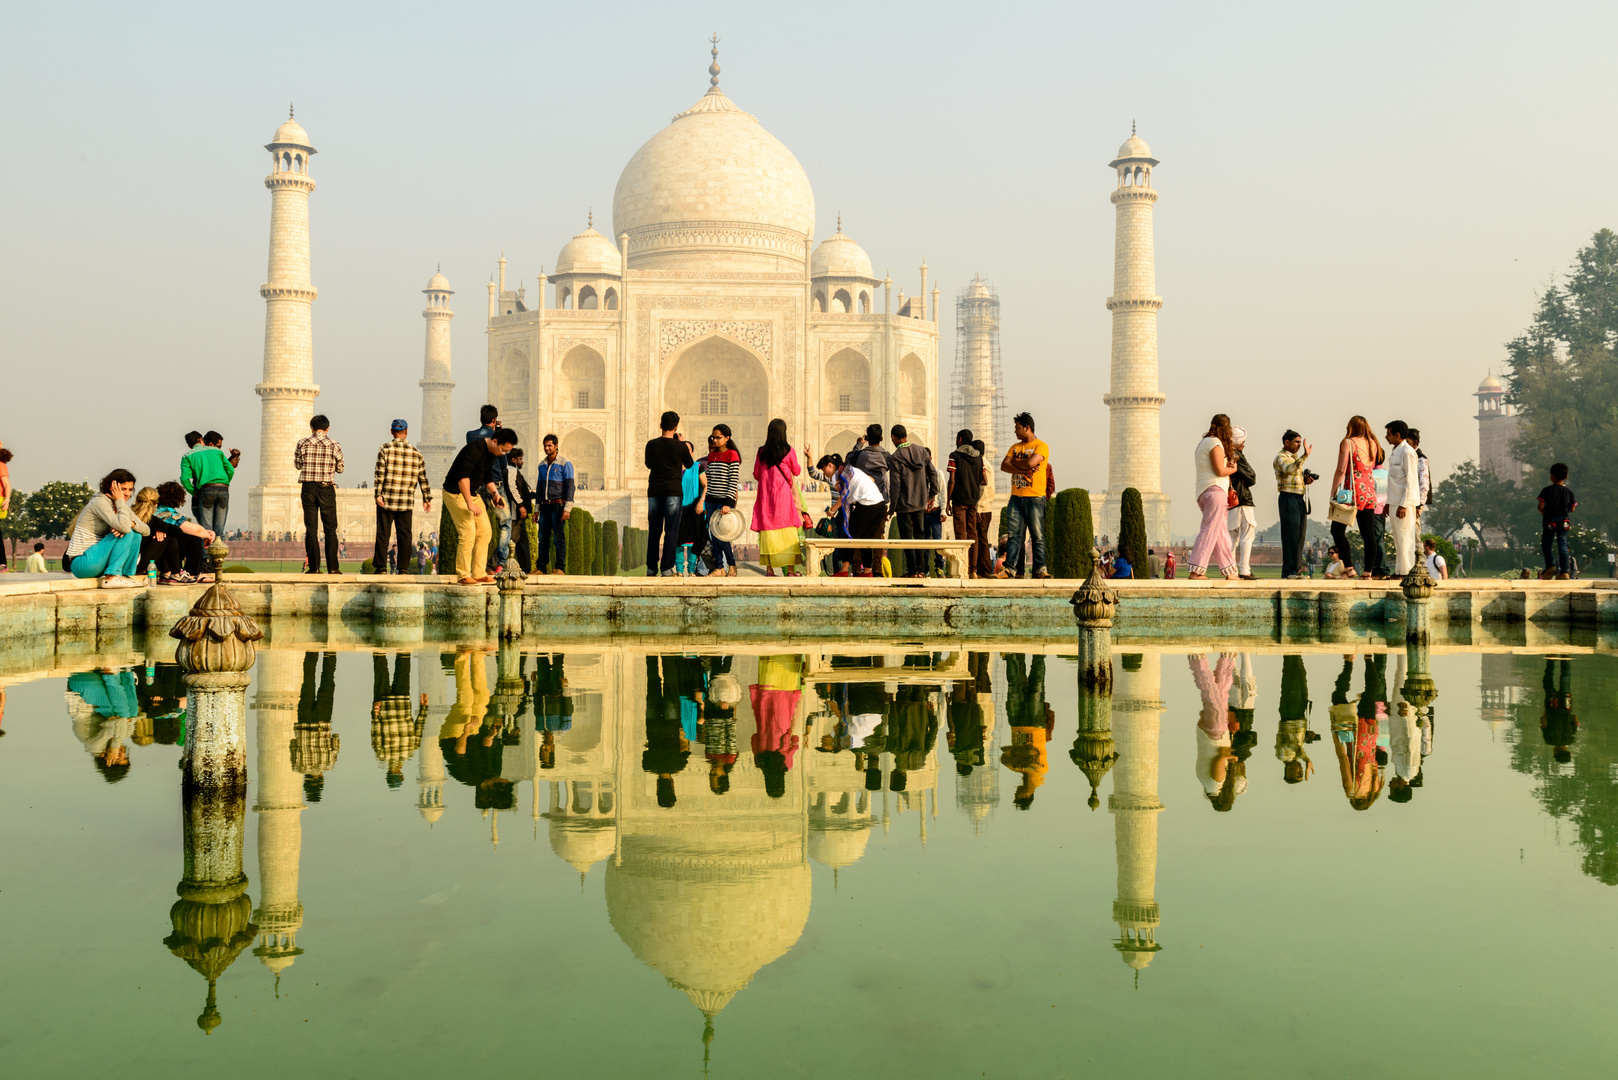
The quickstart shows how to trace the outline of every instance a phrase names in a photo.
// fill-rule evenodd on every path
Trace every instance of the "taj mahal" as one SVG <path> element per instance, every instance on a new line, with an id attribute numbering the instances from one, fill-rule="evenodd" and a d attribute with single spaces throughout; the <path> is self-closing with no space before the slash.
<path id="1" fill-rule="evenodd" d="M 875 273 L 873 261 L 837 219 L 835 231 L 816 244 L 816 203 L 809 177 L 793 153 L 721 90 L 716 40 L 706 93 L 639 147 L 616 181 L 609 236 L 584 212 L 584 229 L 563 244 L 550 271 L 526 280 L 508 275 L 504 254 L 487 289 L 487 399 L 537 456 L 540 436 L 555 432 L 578 477 L 578 503 L 601 519 L 645 523 L 643 447 L 666 409 L 680 413 L 683 435 L 700 448 L 711 425 L 727 423 L 748 465 L 771 417 L 784 417 L 793 443 L 814 452 L 847 452 L 869 424 L 902 425 L 941 462 L 955 444 L 951 412 L 988 445 L 991 466 L 1013 439 L 989 404 L 998 399 L 998 302 L 991 321 L 958 313 L 955 402 L 939 402 L 940 289 L 921 260 L 914 294 Z M 251 529 L 272 534 L 302 531 L 293 449 L 315 407 L 309 221 L 311 141 L 291 117 L 270 142 L 272 217 L 265 342 L 259 483 L 250 494 Z M 1108 408 L 1111 412 L 1108 491 L 1092 493 L 1097 532 L 1116 534 L 1121 493 L 1132 485 L 1143 493 L 1152 542 L 1168 541 L 1168 501 L 1161 484 L 1156 316 L 1151 172 L 1158 162 L 1134 133 L 1113 160 L 1117 233 Z M 440 271 L 426 285 L 422 420 L 411 432 L 436 484 L 462 440 L 451 424 L 453 288 Z M 338 489 L 339 526 L 348 540 L 368 539 L 374 528 L 370 491 Z M 980 280 L 962 291 L 959 311 L 980 310 L 988 291 Z M 1049 400 L 1023 406 L 1055 421 Z"/>

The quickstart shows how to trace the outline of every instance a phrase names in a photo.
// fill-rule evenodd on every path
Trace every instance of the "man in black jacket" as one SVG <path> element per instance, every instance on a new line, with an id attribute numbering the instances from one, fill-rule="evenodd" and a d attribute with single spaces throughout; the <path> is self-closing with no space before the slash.
<path id="1" fill-rule="evenodd" d="M 1245 453 L 1246 430 L 1240 427 L 1233 427 L 1232 436 L 1235 452 L 1236 472 L 1230 478 L 1230 488 L 1237 501 L 1232 511 L 1230 524 L 1238 574 L 1242 580 L 1255 580 L 1250 564 L 1252 546 L 1256 530 L 1256 523 L 1252 487 L 1256 482 L 1256 473 Z"/>

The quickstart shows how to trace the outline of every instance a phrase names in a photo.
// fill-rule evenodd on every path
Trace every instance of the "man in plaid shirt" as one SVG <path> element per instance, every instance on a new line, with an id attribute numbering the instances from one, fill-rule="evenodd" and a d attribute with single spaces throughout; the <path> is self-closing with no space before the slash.
<path id="1" fill-rule="evenodd" d="M 328 418 L 321 413 L 310 420 L 311 436 L 297 442 L 294 454 L 294 466 L 298 468 L 305 525 L 307 573 L 320 573 L 320 528 L 324 528 L 327 569 L 330 574 L 340 573 L 334 476 L 344 470 L 344 461 L 340 444 L 330 439 Z"/>
<path id="2" fill-rule="evenodd" d="M 386 767 L 386 784 L 391 790 L 400 787 L 403 781 L 402 766 L 419 748 L 428 709 L 428 694 L 422 692 L 417 710 L 413 713 L 410 694 L 411 656 L 407 651 L 395 655 L 391 683 L 389 679 L 386 654 L 373 653 L 373 707 L 371 723 L 371 744 L 378 761 Z"/>
<path id="3" fill-rule="evenodd" d="M 407 574 L 414 543 L 412 524 L 416 488 L 420 488 L 424 512 L 431 512 L 431 492 L 422 454 L 408 442 L 408 426 L 404 419 L 395 419 L 391 426 L 392 438 L 379 449 L 375 466 L 374 487 L 376 494 L 376 535 L 372 561 L 374 573 L 386 574 L 390 528 L 394 535 L 397 546 L 397 574 Z"/>

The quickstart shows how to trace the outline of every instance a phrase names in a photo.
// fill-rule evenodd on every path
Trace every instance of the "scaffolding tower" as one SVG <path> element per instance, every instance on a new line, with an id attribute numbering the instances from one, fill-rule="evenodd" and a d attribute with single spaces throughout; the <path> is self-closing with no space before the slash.
<path id="1" fill-rule="evenodd" d="M 953 429 L 969 428 L 989 451 L 986 455 L 997 494 L 1009 493 L 1010 476 L 999 471 L 999 454 L 1011 439 L 1008 410 L 1005 403 L 1000 352 L 1000 304 L 994 287 L 977 275 L 972 283 L 962 289 L 957 298 L 956 355 L 951 392 L 951 417 Z M 941 433 L 941 444 L 953 444 L 952 432 Z"/>

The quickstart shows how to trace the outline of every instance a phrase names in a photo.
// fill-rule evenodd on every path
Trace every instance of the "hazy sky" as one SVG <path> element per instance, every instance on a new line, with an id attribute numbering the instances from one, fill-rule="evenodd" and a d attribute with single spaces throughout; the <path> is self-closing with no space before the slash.
<path id="1" fill-rule="evenodd" d="M 457 422 L 470 428 L 485 390 L 484 285 L 502 248 L 529 286 L 594 207 L 607 220 L 618 173 L 636 148 L 706 90 L 707 34 L 719 30 L 724 89 L 799 157 L 814 184 L 821 238 L 836 220 L 910 293 L 924 256 L 947 301 L 941 368 L 947 398 L 954 293 L 979 270 L 1000 289 L 1009 404 L 1034 411 L 1063 485 L 1104 486 L 1113 227 L 1111 159 L 1134 118 L 1162 164 L 1155 172 L 1165 479 L 1177 532 L 1195 529 L 1190 452 L 1212 411 L 1229 411 L 1265 460 L 1287 425 L 1331 448 L 1351 413 L 1412 422 L 1441 472 L 1476 453 L 1473 389 L 1529 319 L 1536 296 L 1598 227 L 1618 225 L 1618 86 L 1611 77 L 1618 5 L 1607 3 L 1162 3 L 1147 4 L 529 4 L 21 5 L 8 14 L 0 67 L 9 131 L 0 237 L 0 306 L 5 319 L 0 431 L 21 488 L 130 466 L 145 483 L 174 475 L 185 429 L 217 427 L 256 470 L 269 199 L 263 148 L 292 100 L 317 149 L 312 213 L 316 380 L 336 435 L 366 463 L 392 417 L 419 418 L 424 284 L 438 262 L 457 290 L 454 335 Z M 1260 524 L 1274 521 L 1273 488 L 1261 469 Z M 246 484 L 239 484 L 231 524 L 246 526 Z"/>

